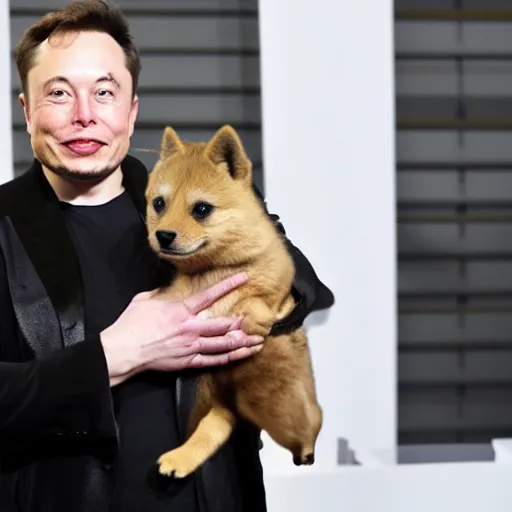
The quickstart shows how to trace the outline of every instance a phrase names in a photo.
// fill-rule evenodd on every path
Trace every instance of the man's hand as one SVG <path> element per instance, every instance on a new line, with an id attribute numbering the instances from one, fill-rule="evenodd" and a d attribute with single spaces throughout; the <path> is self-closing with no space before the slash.
<path id="1" fill-rule="evenodd" d="M 155 297 L 157 290 L 140 294 L 135 297 L 114 324 L 103 331 L 100 336 L 106 358 L 112 387 L 137 373 L 146 370 L 173 371 L 187 368 L 223 365 L 249 356 L 259 351 L 262 347 L 263 337 L 249 336 L 240 329 L 242 318 L 231 318 L 227 317 L 209 318 L 202 312 L 218 299 L 246 281 L 248 275 L 240 273 L 223 280 L 201 293 L 197 294 L 182 302 L 167 301 Z"/>

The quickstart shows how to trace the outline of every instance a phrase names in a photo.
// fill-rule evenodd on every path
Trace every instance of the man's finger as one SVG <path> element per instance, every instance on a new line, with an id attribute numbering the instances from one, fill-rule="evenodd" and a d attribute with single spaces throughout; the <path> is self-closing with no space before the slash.
<path id="1" fill-rule="evenodd" d="M 244 359 L 258 353 L 264 345 L 260 344 L 249 347 L 243 347 L 233 351 L 221 354 L 215 354 L 211 355 L 199 354 L 192 358 L 189 366 L 195 368 L 217 366 L 227 365 L 228 363 Z"/>
<path id="2" fill-rule="evenodd" d="M 196 317 L 186 321 L 181 326 L 181 333 L 185 334 L 190 333 L 196 333 L 200 336 L 215 336 L 222 335 L 230 331 L 239 330 L 242 322 L 242 318 L 230 317 L 221 317 L 205 319 L 199 318 Z"/>
<path id="3" fill-rule="evenodd" d="M 233 275 L 219 282 L 200 293 L 194 295 L 183 302 L 190 312 L 195 315 L 197 314 L 211 305 L 217 300 L 239 286 L 247 281 L 248 275 L 242 272 Z"/>
<path id="4" fill-rule="evenodd" d="M 198 352 L 202 354 L 218 354 L 232 352 L 242 348 L 250 347 L 263 344 L 264 338 L 256 335 L 252 336 L 247 335 L 241 331 L 233 331 L 223 336 L 215 336 L 199 339 L 199 347 Z"/>
<path id="5" fill-rule="evenodd" d="M 155 288 L 155 289 L 143 292 L 138 293 L 133 299 L 133 301 L 137 301 L 150 299 L 157 295 L 160 290 L 160 288 Z"/>

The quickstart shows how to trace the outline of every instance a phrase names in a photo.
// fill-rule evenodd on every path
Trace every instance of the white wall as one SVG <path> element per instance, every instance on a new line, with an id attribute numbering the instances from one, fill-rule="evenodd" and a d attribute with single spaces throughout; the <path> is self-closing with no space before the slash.
<path id="1" fill-rule="evenodd" d="M 512 465 L 502 464 L 484 463 L 407 465 L 394 467 L 370 468 L 341 468 L 337 471 L 322 473 L 313 471 L 311 475 L 282 475 L 266 478 L 268 512 L 309 512 L 313 511 L 330 512 L 460 512 L 508 512 L 510 508 L 510 480 L 512 476 Z"/>
<path id="2" fill-rule="evenodd" d="M 2 162 L 0 166 L 0 184 L 10 180 L 13 176 L 14 170 L 12 144 L 12 140 L 11 85 L 11 58 L 9 4 L 9 0 L 0 0 L 0 70 L 2 70 L 0 84 L 0 152 L 2 156 Z"/>
<path id="3" fill-rule="evenodd" d="M 392 448 L 396 443 L 396 389 L 395 176 L 393 6 L 392 0 L 361 0 L 354 2 L 335 0 L 296 0 L 292 2 L 260 0 L 260 16 L 264 165 L 266 194 L 270 209 L 280 215 L 289 236 L 309 257 L 321 277 L 335 292 L 337 303 L 325 320 L 321 314 L 312 319 L 310 338 L 320 400 L 324 408 L 325 420 L 316 455 L 316 468 L 329 470 L 336 464 L 336 437 L 345 437 L 357 448 Z M 266 473 L 289 472 L 292 458 L 266 437 L 262 456 Z"/>

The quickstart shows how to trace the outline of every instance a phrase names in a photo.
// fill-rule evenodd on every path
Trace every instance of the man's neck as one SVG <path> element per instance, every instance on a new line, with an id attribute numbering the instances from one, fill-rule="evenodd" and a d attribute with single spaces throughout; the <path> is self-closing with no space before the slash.
<path id="1" fill-rule="evenodd" d="M 121 168 L 119 168 L 107 177 L 97 182 L 91 182 L 73 181 L 62 177 L 50 171 L 43 165 L 43 172 L 53 190 L 60 201 L 76 205 L 94 206 L 106 203 L 111 200 L 120 195 L 124 190 L 122 183 L 123 179 Z"/>

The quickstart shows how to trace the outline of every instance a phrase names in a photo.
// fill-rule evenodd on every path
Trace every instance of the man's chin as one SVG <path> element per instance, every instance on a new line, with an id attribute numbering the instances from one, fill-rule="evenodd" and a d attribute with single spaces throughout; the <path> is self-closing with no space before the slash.
<path id="1" fill-rule="evenodd" d="M 105 179 L 115 172 L 120 167 L 120 162 L 115 164 L 102 167 L 95 169 L 84 169 L 68 167 L 63 165 L 53 165 L 43 162 L 41 163 L 49 170 L 55 174 L 67 180 L 71 181 L 87 183 L 87 182 L 92 183 L 101 181 Z"/>

